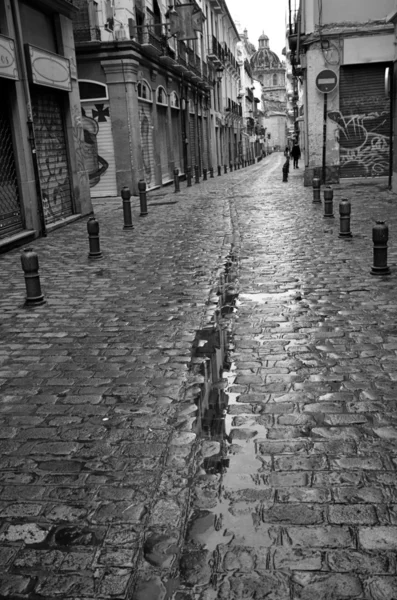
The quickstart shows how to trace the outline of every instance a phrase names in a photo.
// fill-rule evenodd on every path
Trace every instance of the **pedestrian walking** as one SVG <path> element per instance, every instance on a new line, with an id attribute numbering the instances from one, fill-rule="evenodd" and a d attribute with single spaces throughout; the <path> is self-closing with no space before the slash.
<path id="1" fill-rule="evenodd" d="M 293 159 L 293 164 L 294 168 L 299 168 L 298 162 L 301 156 L 301 151 L 298 142 L 295 142 L 292 148 L 291 152 L 291 156 Z"/>

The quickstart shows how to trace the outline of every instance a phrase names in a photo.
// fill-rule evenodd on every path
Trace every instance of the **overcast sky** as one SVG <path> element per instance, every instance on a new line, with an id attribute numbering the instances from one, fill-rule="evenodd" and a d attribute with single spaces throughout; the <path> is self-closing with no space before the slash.
<path id="1" fill-rule="evenodd" d="M 286 44 L 285 40 L 286 24 L 286 12 L 287 0 L 226 0 L 229 11 L 234 21 L 241 24 L 242 30 L 247 28 L 250 41 L 258 48 L 258 39 L 263 32 L 269 37 L 270 48 L 283 60 L 284 58 L 281 53 Z"/>

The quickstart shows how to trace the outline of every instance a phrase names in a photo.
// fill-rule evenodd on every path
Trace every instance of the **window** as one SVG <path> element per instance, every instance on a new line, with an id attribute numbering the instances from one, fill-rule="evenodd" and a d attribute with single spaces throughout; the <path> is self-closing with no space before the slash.
<path id="1" fill-rule="evenodd" d="M 81 101 L 96 100 L 108 100 L 108 94 L 107 85 L 103 84 L 96 81 L 86 80 L 79 80 L 79 87 L 80 97 Z"/>
<path id="2" fill-rule="evenodd" d="M 277 74 L 274 74 L 273 77 L 273 85 L 276 86 L 277 86 L 278 82 Z"/>
<path id="3" fill-rule="evenodd" d="M 138 98 L 152 102 L 152 93 L 150 87 L 146 81 L 142 80 L 142 81 L 138 82 Z"/>
<path id="4" fill-rule="evenodd" d="M 159 104 L 168 106 L 168 101 L 167 94 L 165 90 L 162 86 L 159 86 L 157 89 L 156 101 L 158 105 Z"/>
<path id="5" fill-rule="evenodd" d="M 176 92 L 174 91 L 172 91 L 170 97 L 170 103 L 172 108 L 180 109 L 180 101 L 178 96 Z"/>

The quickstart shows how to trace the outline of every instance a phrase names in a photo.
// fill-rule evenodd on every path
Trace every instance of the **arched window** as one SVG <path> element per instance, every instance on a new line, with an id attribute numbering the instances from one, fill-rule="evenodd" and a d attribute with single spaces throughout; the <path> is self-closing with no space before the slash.
<path id="1" fill-rule="evenodd" d="M 176 92 L 174 91 L 172 91 L 170 97 L 170 103 L 172 108 L 180 109 L 180 100 Z"/>
<path id="2" fill-rule="evenodd" d="M 165 89 L 161 86 L 160 85 L 157 89 L 156 100 L 157 104 L 159 104 L 167 106 L 168 104 L 167 94 Z"/>
<path id="3" fill-rule="evenodd" d="M 144 80 L 138 82 L 138 98 L 152 102 L 152 92 L 150 87 L 148 83 Z"/>
<path id="4" fill-rule="evenodd" d="M 278 82 L 277 74 L 274 74 L 273 77 L 273 85 L 276 86 L 277 86 Z"/>

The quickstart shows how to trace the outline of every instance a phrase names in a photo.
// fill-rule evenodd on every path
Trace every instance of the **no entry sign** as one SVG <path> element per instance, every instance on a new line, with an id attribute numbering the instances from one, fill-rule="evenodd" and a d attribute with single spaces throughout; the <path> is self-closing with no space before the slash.
<path id="1" fill-rule="evenodd" d="M 322 71 L 317 75 L 316 80 L 316 86 L 319 91 L 324 94 L 332 92 L 336 87 L 338 83 L 338 77 L 336 73 L 329 69 L 327 69 Z"/>

